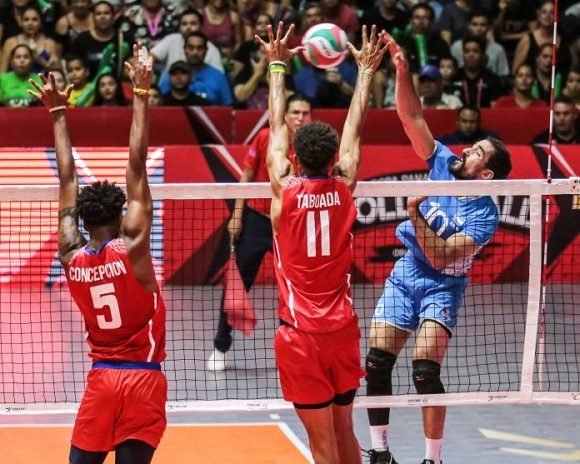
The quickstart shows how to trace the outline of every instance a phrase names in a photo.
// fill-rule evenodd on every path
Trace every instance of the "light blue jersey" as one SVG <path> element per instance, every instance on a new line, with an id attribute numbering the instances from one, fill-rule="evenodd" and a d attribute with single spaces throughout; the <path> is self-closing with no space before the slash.
<path id="1" fill-rule="evenodd" d="M 409 251 L 396 264 L 385 284 L 384 292 L 377 304 L 374 320 L 392 325 L 410 331 L 416 330 L 424 319 L 435 320 L 450 329 L 456 325 L 457 311 L 461 307 L 467 280 L 466 274 L 471 269 L 475 256 L 491 239 L 499 223 L 499 216 L 497 208 L 491 197 L 458 197 L 430 196 L 418 208 L 431 229 L 444 240 L 459 232 L 468 236 L 478 245 L 473 254 L 461 258 L 441 269 L 434 269 L 426 257 L 417 241 L 414 227 L 409 219 L 397 227 L 396 235 Z M 456 180 L 449 168 L 457 158 L 448 148 L 436 142 L 434 153 L 428 160 L 430 180 Z"/>

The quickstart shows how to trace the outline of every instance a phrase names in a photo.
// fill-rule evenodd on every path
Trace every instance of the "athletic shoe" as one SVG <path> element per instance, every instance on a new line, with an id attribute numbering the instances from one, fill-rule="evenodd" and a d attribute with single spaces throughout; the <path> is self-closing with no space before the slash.
<path id="1" fill-rule="evenodd" d="M 219 351 L 221 350 L 214 349 L 207 362 L 206 367 L 208 371 L 216 372 L 220 372 L 226 370 L 226 356 L 225 352 Z"/>
<path id="2" fill-rule="evenodd" d="M 369 463 L 372 464 L 397 464 L 397 463 L 392 455 L 389 450 L 383 451 L 377 451 L 373 449 L 368 450 L 368 455 L 370 459 Z"/>
<path id="3" fill-rule="evenodd" d="M 435 461 L 427 459 L 424 459 L 421 464 L 436 464 Z M 441 460 L 439 463 L 439 464 L 443 464 Z"/>

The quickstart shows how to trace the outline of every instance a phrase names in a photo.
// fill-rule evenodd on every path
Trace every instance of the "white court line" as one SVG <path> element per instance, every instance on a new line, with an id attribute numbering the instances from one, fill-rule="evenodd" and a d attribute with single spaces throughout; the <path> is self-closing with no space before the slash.
<path id="1" fill-rule="evenodd" d="M 276 422 L 280 429 L 284 432 L 287 437 L 308 461 L 309 463 L 314 464 L 311 453 L 309 449 L 297 436 L 285 422 Z"/>

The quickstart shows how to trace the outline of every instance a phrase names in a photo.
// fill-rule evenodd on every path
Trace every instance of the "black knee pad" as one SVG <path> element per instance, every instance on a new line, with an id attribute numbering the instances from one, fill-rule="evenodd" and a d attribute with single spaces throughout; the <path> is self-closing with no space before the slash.
<path id="1" fill-rule="evenodd" d="M 446 393 L 440 378 L 440 373 L 441 367 L 439 363 L 430 360 L 422 359 L 412 361 L 413 370 L 412 377 L 418 394 L 437 394 Z"/>
<path id="2" fill-rule="evenodd" d="M 370 348 L 366 358 L 367 386 L 367 396 L 384 396 L 392 394 L 392 371 L 397 358 L 394 354 L 388 352 L 377 348 Z"/>

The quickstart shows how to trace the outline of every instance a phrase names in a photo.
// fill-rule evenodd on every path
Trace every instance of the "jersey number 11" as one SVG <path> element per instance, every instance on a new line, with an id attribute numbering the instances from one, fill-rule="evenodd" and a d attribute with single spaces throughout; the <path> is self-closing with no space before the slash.
<path id="1" fill-rule="evenodd" d="M 330 239 L 329 214 L 328 210 L 322 210 L 318 211 L 308 211 L 306 216 L 307 236 L 307 257 L 317 257 L 317 235 L 320 235 L 321 242 L 320 247 L 321 252 L 319 256 L 330 256 Z M 318 212 L 318 225 L 316 220 L 316 218 Z M 321 233 L 317 233 L 318 229 Z"/>

